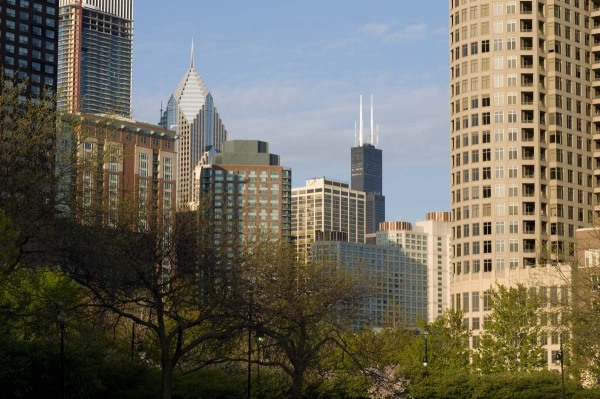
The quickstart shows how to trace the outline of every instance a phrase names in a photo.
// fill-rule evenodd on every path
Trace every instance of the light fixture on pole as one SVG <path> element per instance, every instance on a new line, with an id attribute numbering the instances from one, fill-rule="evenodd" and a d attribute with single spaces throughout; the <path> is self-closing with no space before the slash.
<path id="1" fill-rule="evenodd" d="M 426 367 L 428 366 L 428 333 L 426 330 L 424 333 L 424 344 L 425 354 L 423 358 L 423 366 Z"/>

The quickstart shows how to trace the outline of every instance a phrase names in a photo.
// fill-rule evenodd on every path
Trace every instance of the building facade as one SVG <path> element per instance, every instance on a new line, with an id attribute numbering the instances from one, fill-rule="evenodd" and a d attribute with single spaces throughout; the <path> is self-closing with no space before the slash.
<path id="1" fill-rule="evenodd" d="M 352 190 L 347 183 L 323 178 L 307 179 L 305 187 L 292 188 L 292 234 L 299 257 L 303 259 L 309 259 L 311 255 L 311 245 L 313 241 L 322 240 L 335 240 L 359 243 L 364 243 L 365 237 L 365 203 L 366 195 L 363 191 Z"/>
<path id="2" fill-rule="evenodd" d="M 176 200 L 176 159 L 175 146 L 176 136 L 173 132 L 154 125 L 121 117 L 86 114 L 71 115 L 74 128 L 72 132 L 76 145 L 77 162 L 75 192 L 77 199 L 77 217 L 84 224 L 103 224 L 109 227 L 116 225 L 122 217 L 135 222 L 132 228 L 143 231 L 158 223 L 160 225 L 174 216 Z"/>
<path id="3" fill-rule="evenodd" d="M 454 306 L 463 309 L 474 333 L 472 345 L 477 347 L 479 330 L 487 308 L 478 301 L 482 294 L 496 284 L 534 283 L 535 267 L 564 262 L 574 257 L 575 230 L 592 224 L 594 207 L 599 203 L 595 171 L 600 155 L 596 150 L 600 105 L 595 99 L 600 91 L 596 86 L 597 58 L 595 39 L 599 2 L 579 0 L 567 2 L 550 1 L 470 1 L 450 0 L 450 65 L 452 248 L 453 262 L 452 297 Z M 550 350 L 558 349 L 551 341 Z"/>
<path id="4" fill-rule="evenodd" d="M 426 321 L 432 322 L 450 306 L 450 280 L 451 276 L 450 249 L 451 225 L 449 212 L 433 212 L 426 215 L 426 220 L 417 222 L 415 226 L 407 222 L 387 222 L 381 223 L 377 236 L 377 245 L 397 247 L 403 253 L 404 257 L 421 266 L 426 271 L 427 301 Z"/>
<path id="5" fill-rule="evenodd" d="M 58 9 L 57 0 L 33 0 L 29 1 L 7 0 L 0 0 L 0 57 L 0 65 L 4 71 L 4 75 L 8 78 L 16 77 L 18 81 L 26 83 L 26 88 L 22 95 L 23 100 L 30 98 L 34 99 L 42 95 L 55 95 L 57 84 L 58 18 Z"/>
<path id="6" fill-rule="evenodd" d="M 336 266 L 344 268 L 351 273 L 356 273 L 360 276 L 368 276 L 374 284 L 372 296 L 366 299 L 361 306 L 359 319 L 363 324 L 373 328 L 379 328 L 389 326 L 401 326 L 409 328 L 416 328 L 419 320 L 425 320 L 427 311 L 427 272 L 426 265 L 419 259 L 414 258 L 397 246 L 384 246 L 336 241 L 317 241 L 312 244 L 312 259 L 333 262 Z"/>
<path id="7" fill-rule="evenodd" d="M 291 169 L 281 166 L 279 156 L 269 153 L 268 143 L 255 140 L 233 140 L 222 143 L 222 152 L 206 154 L 204 161 L 196 167 L 193 203 L 190 208 L 209 205 L 213 219 L 221 225 L 220 229 L 232 233 L 229 237 L 222 236 L 234 245 L 259 241 L 291 241 Z"/>
<path id="8" fill-rule="evenodd" d="M 194 61 L 193 47 L 192 45 L 190 66 L 168 101 L 167 108 L 161 115 L 161 126 L 176 131 L 179 138 L 178 143 L 178 180 L 179 188 L 178 197 L 180 206 L 186 206 L 193 198 L 194 170 L 204 153 L 207 149 L 214 148 L 217 152 L 221 150 L 222 143 L 227 140 L 227 132 L 214 104 L 212 95 L 195 68 Z"/>
<path id="9" fill-rule="evenodd" d="M 375 147 L 373 112 L 373 99 L 371 95 L 371 116 L 370 143 L 364 142 L 363 125 L 362 95 L 360 101 L 360 116 L 359 141 L 357 146 L 351 148 L 351 188 L 354 190 L 363 191 L 367 194 L 366 199 L 366 217 L 365 224 L 366 234 L 376 233 L 379 224 L 385 220 L 385 198 L 382 194 L 382 150 Z"/>
<path id="10" fill-rule="evenodd" d="M 113 114 L 127 117 L 131 115 L 133 41 L 133 0 L 59 0 L 59 38 L 58 69 L 59 109 L 71 113 Z"/>

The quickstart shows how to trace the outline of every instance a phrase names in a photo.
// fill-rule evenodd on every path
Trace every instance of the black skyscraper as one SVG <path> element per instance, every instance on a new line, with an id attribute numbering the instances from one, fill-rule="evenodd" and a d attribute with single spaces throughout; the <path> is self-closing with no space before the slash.
<path id="1" fill-rule="evenodd" d="M 58 21 L 58 0 L 32 0 L 28 1 L 16 0 L 0 0 L 0 60 L 5 76 L 9 78 L 15 75 L 19 81 L 27 82 L 26 88 L 23 92 L 23 99 L 30 97 L 35 97 L 43 93 L 52 94 L 56 92 Z"/>
<path id="2" fill-rule="evenodd" d="M 363 191 L 367 194 L 366 199 L 366 207 L 365 234 L 377 232 L 379 223 L 385 221 L 385 198 L 382 194 L 382 150 L 375 147 L 373 143 L 373 117 L 372 98 L 371 101 L 371 143 L 363 143 L 362 108 L 362 97 L 361 95 L 360 106 L 360 131 L 359 146 L 351 148 L 351 189 Z"/>

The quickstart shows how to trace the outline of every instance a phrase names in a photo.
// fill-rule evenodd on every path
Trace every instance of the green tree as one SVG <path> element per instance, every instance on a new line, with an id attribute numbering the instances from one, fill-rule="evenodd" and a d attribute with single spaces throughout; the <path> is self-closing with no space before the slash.
<path id="1" fill-rule="evenodd" d="M 368 293 L 368 282 L 328 264 L 320 262 L 305 263 L 298 261 L 296 252 L 288 245 L 282 243 L 266 242 L 257 244 L 251 248 L 239 271 L 244 289 L 238 290 L 235 302 L 231 303 L 232 310 L 239 312 L 239 317 L 247 321 L 250 332 L 264 338 L 262 345 L 263 356 L 259 362 L 262 366 L 279 367 L 291 380 L 290 395 L 294 398 L 302 398 L 307 373 L 318 369 L 325 359 L 325 355 L 333 346 L 341 349 L 348 356 L 355 356 L 349 349 L 344 335 L 356 319 L 358 306 Z"/>
<path id="2" fill-rule="evenodd" d="M 141 340 L 147 357 L 161 366 L 161 398 L 172 398 L 173 375 L 178 365 L 186 371 L 195 370 L 213 362 L 221 357 L 220 346 L 228 338 L 232 337 L 243 324 L 225 313 L 223 305 L 232 291 L 232 282 L 228 275 L 233 271 L 226 268 L 213 268 L 215 256 L 206 257 L 210 245 L 197 239 L 203 235 L 199 232 L 199 221 L 196 213 L 189 212 L 178 215 L 177 223 L 167 217 L 160 223 L 140 223 L 136 209 L 127 212 L 127 204 L 122 205 L 126 208 L 118 210 L 119 218 L 113 226 L 84 226 L 74 222 L 64 230 L 71 232 L 63 238 L 73 243 L 62 265 L 74 279 L 91 294 L 90 306 L 96 308 L 98 312 L 107 311 L 114 315 L 115 320 L 127 321 L 127 328 L 133 322 L 142 333 Z"/>
<path id="3" fill-rule="evenodd" d="M 56 111 L 54 97 L 42 95 L 31 100 L 22 101 L 22 84 L 11 80 L 5 80 L 3 71 L 0 70 L 0 133 L 0 207 L 9 219 L 16 234 L 10 235 L 10 243 L 13 253 L 9 258 L 3 258 L 3 273 L 7 274 L 14 270 L 19 264 L 29 266 L 33 265 L 46 266 L 54 263 L 54 242 L 56 216 L 64 209 L 62 202 L 68 198 L 59 194 L 60 181 L 72 171 L 70 162 L 62 162 L 63 156 L 70 160 L 70 154 L 65 154 L 61 147 L 57 145 L 57 128 L 62 122 L 62 116 Z"/>
<path id="4" fill-rule="evenodd" d="M 539 340 L 541 327 L 537 321 L 538 301 L 536 297 L 529 295 L 526 287 L 522 285 L 508 288 L 498 284 L 497 288 L 488 292 L 490 304 L 492 308 L 491 312 L 486 318 L 483 331 L 480 337 L 480 345 L 475 354 L 474 361 L 475 367 L 483 373 L 510 372 L 524 372 L 540 370 L 546 366 L 545 351 Z"/>

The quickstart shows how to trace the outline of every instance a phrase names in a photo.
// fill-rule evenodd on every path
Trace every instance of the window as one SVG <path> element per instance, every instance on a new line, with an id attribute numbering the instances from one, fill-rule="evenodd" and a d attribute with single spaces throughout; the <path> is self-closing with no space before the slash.
<path id="1" fill-rule="evenodd" d="M 514 38 L 508 38 L 507 41 L 507 50 L 512 51 L 516 50 L 516 38 L 512 37 Z"/>
<path id="2" fill-rule="evenodd" d="M 484 222 L 483 225 L 483 234 L 486 235 L 490 235 L 491 233 L 491 222 Z"/>
<path id="3" fill-rule="evenodd" d="M 484 272 L 491 272 L 492 270 L 492 260 L 490 259 L 484 259 Z"/>
<path id="4" fill-rule="evenodd" d="M 481 43 L 481 52 L 484 53 L 488 53 L 490 50 L 490 45 L 489 40 L 483 40 Z"/>
<path id="5" fill-rule="evenodd" d="M 504 115 L 503 111 L 495 111 L 494 114 L 494 123 L 499 124 L 504 123 Z"/>
<path id="6" fill-rule="evenodd" d="M 485 291 L 483 295 L 483 309 L 484 311 L 488 311 L 491 310 L 492 302 L 491 304 L 492 300 L 491 292 L 489 291 Z"/>
<path id="7" fill-rule="evenodd" d="M 495 148 L 495 160 L 500 161 L 504 159 L 504 148 L 500 147 L 501 148 Z"/>
<path id="8" fill-rule="evenodd" d="M 483 198 L 490 198 L 491 196 L 491 186 L 487 185 L 489 186 L 483 186 Z"/>
<path id="9" fill-rule="evenodd" d="M 491 161 L 491 149 L 487 148 L 489 149 L 483 149 L 482 152 L 482 158 L 483 162 Z"/>
<path id="10" fill-rule="evenodd" d="M 494 51 L 502 51 L 503 47 L 503 39 L 494 39 Z"/>

